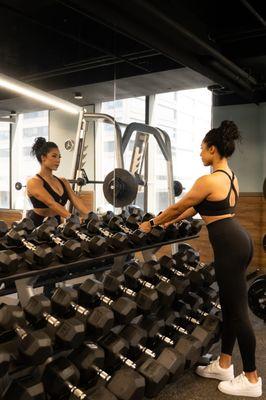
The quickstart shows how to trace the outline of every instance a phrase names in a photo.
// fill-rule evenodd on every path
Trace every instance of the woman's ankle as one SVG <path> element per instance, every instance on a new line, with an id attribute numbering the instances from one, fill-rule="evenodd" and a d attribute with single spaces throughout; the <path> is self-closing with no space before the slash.
<path id="1" fill-rule="evenodd" d="M 258 375 L 256 369 L 255 371 L 249 372 L 244 372 L 244 373 L 246 377 L 249 381 L 251 383 L 257 383 L 258 381 Z"/>
<path id="2" fill-rule="evenodd" d="M 219 364 L 221 368 L 226 369 L 230 367 L 231 365 L 231 361 L 232 357 L 229 355 L 222 353 L 221 354 L 219 360 Z"/>

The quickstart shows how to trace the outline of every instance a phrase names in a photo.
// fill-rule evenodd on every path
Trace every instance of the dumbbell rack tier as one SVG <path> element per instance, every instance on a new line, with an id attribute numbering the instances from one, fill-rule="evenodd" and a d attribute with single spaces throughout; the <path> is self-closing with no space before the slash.
<path id="1" fill-rule="evenodd" d="M 24 280 L 26 285 L 32 279 L 31 287 L 40 287 L 47 283 L 64 281 L 95 273 L 99 273 L 112 268 L 115 263 L 115 259 L 122 258 L 130 254 L 140 252 L 142 253 L 152 249 L 158 250 L 160 247 L 194 239 L 199 237 L 199 235 L 195 235 L 187 237 L 156 243 L 149 244 L 141 247 L 128 248 L 122 251 L 108 252 L 95 258 L 82 256 L 78 260 L 59 263 L 55 261 L 49 266 L 42 268 L 33 269 L 33 267 L 21 266 L 17 272 L 13 274 L 0 277 L 0 297 L 8 294 L 17 292 L 18 282 Z"/>

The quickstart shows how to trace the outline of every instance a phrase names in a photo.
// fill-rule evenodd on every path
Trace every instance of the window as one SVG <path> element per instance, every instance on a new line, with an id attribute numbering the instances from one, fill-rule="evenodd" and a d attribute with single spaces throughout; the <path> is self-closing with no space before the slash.
<path id="1" fill-rule="evenodd" d="M 154 107 L 153 118 L 151 125 L 156 126 L 166 131 L 169 135 L 171 140 L 172 148 L 173 167 L 174 179 L 179 180 L 187 192 L 195 180 L 200 176 L 206 173 L 206 168 L 202 164 L 199 155 L 202 138 L 211 127 L 211 94 L 206 88 L 201 89 L 185 90 L 176 92 L 159 94 L 156 95 Z M 156 213 L 168 205 L 166 169 L 166 163 L 155 141 L 150 140 L 149 153 L 149 186 L 148 209 Z"/>
<path id="2" fill-rule="evenodd" d="M 45 137 L 48 141 L 48 133 L 49 115 L 48 111 L 39 111 L 37 112 L 21 114 L 18 117 L 17 123 L 13 132 L 12 133 L 12 144 L 13 142 L 12 151 L 12 208 L 17 209 L 23 209 L 25 200 L 24 189 L 19 191 L 14 189 L 14 184 L 18 181 L 25 185 L 29 177 L 33 176 L 39 170 L 39 162 L 29 154 L 35 138 L 40 136 Z M 26 207 L 28 208 L 30 204 L 26 203 Z"/>
<path id="3" fill-rule="evenodd" d="M 96 150 L 97 154 L 96 161 L 96 180 L 102 180 L 111 171 L 115 168 L 115 134 L 113 125 L 105 123 L 99 123 L 96 130 Z M 145 119 L 145 97 L 139 97 L 135 98 L 131 98 L 101 103 L 101 112 L 113 116 L 120 124 L 122 135 L 128 123 L 135 122 L 140 122 L 144 123 Z M 96 200 L 97 202 L 96 207 L 102 206 L 108 209 L 112 208 L 106 201 L 103 195 L 102 186 L 100 185 L 96 185 Z M 135 136 L 133 135 L 128 145 L 124 156 L 125 168 L 129 170 Z"/>
<path id="4" fill-rule="evenodd" d="M 10 161 L 10 155 L 9 151 L 10 147 L 10 124 L 4 122 L 0 122 L 0 208 L 9 208 L 10 190 L 10 175 L 9 173 L 10 169 L 9 165 Z"/>

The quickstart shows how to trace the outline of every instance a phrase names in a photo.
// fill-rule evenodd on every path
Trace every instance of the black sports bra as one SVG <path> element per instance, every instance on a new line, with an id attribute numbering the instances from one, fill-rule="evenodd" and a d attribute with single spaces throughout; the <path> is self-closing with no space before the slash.
<path id="1" fill-rule="evenodd" d="M 55 176 L 57 180 L 58 179 L 62 186 L 64 190 L 62 195 L 61 196 L 56 192 L 53 189 L 49 184 L 41 175 L 37 174 L 36 174 L 43 182 L 44 187 L 47 191 L 54 199 L 56 202 L 64 206 L 69 198 L 66 188 L 62 180 Z M 29 200 L 30 199 L 33 206 L 33 208 L 49 208 L 47 205 L 33 196 L 29 196 Z"/>
<path id="2" fill-rule="evenodd" d="M 193 208 L 202 215 L 207 216 L 216 216 L 228 214 L 233 214 L 235 209 L 238 197 L 238 195 L 233 182 L 235 177 L 234 172 L 231 179 L 230 175 L 225 171 L 223 170 L 217 170 L 212 173 L 218 172 L 222 172 L 226 174 L 229 178 L 231 182 L 229 193 L 225 199 L 216 201 L 212 201 L 205 199 Z M 234 191 L 235 195 L 235 202 L 234 206 L 230 206 L 230 195 L 232 190 Z"/>

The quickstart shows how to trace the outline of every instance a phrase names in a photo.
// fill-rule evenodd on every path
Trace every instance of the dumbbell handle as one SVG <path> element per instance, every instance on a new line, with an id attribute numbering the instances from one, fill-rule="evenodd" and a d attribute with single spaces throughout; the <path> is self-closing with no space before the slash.
<path id="1" fill-rule="evenodd" d="M 120 224 L 117 224 L 117 225 L 121 231 L 127 234 L 133 234 L 133 230 L 124 225 Z"/>
<path id="2" fill-rule="evenodd" d="M 162 333 L 156 333 L 156 335 L 154 335 L 160 339 L 160 340 L 169 345 L 174 345 L 175 343 L 172 339 L 166 336 L 161 334 Z"/>
<path id="3" fill-rule="evenodd" d="M 103 228 L 99 227 L 98 229 L 100 233 L 102 233 L 105 237 L 110 238 L 114 236 L 114 234 Z"/>
<path id="4" fill-rule="evenodd" d="M 48 323 L 54 327 L 58 327 L 61 323 L 62 322 L 50 314 L 46 312 L 45 312 L 42 314 L 44 318 Z"/>
<path id="5" fill-rule="evenodd" d="M 32 243 L 28 241 L 24 238 L 22 238 L 21 241 L 26 248 L 34 252 L 34 250 L 35 252 L 37 247 Z"/>
<path id="6" fill-rule="evenodd" d="M 77 230 L 75 230 L 75 232 L 77 236 L 78 237 L 83 241 L 89 242 L 90 241 L 90 237 L 85 234 L 80 232 Z"/>
<path id="7" fill-rule="evenodd" d="M 94 365 L 90 366 L 96 371 L 97 375 L 101 377 L 104 381 L 108 382 L 112 377 L 106 372 L 98 367 Z"/>
<path id="8" fill-rule="evenodd" d="M 25 330 L 20 326 L 16 323 L 13 326 L 14 330 L 19 337 L 23 340 L 27 337 L 28 334 L 26 330 Z"/>
<path id="9" fill-rule="evenodd" d="M 186 274 L 185 274 L 178 270 L 172 267 L 170 269 L 169 267 L 169 272 L 170 270 L 172 274 L 179 277 L 186 277 Z"/>
<path id="10" fill-rule="evenodd" d="M 98 293 L 97 295 L 100 301 L 101 301 L 105 304 L 109 306 L 111 306 L 114 302 L 115 301 L 110 298 L 102 294 Z"/>
<path id="11" fill-rule="evenodd" d="M 156 356 L 156 354 L 150 349 L 141 345 L 142 344 L 138 344 L 137 347 L 144 353 L 153 358 L 157 357 Z"/>
<path id="12" fill-rule="evenodd" d="M 65 384 L 68 386 L 70 393 L 74 395 L 77 400 L 83 400 L 88 399 L 87 395 L 80 389 L 77 387 L 71 384 L 70 382 L 66 381 L 65 380 Z"/>
<path id="13" fill-rule="evenodd" d="M 170 324 L 170 325 L 175 331 L 188 335 L 189 333 L 187 330 L 182 327 L 177 325 L 173 323 Z"/>
<path id="14" fill-rule="evenodd" d="M 49 235 L 52 241 L 58 245 L 63 246 L 64 246 L 65 242 L 60 238 L 54 234 L 51 234 Z"/>
<path id="15" fill-rule="evenodd" d="M 70 305 L 77 313 L 83 316 L 86 316 L 90 314 L 90 310 L 87 309 L 74 302 L 71 302 Z"/>
<path id="16" fill-rule="evenodd" d="M 124 364 L 133 369 L 136 369 L 137 367 L 136 363 L 135 363 L 130 359 L 126 357 L 121 354 L 118 355 L 118 356 L 123 363 Z"/>
<path id="17" fill-rule="evenodd" d="M 122 290 L 120 291 L 126 294 L 131 297 L 135 297 L 137 296 L 137 292 L 136 292 L 129 288 L 122 285 L 119 285 L 119 289 Z"/>

